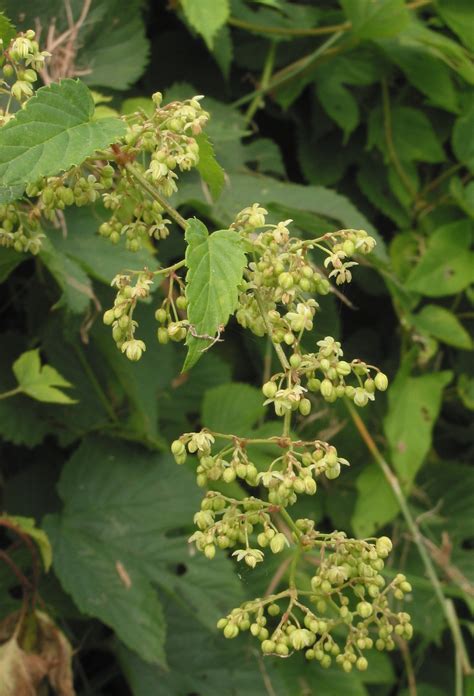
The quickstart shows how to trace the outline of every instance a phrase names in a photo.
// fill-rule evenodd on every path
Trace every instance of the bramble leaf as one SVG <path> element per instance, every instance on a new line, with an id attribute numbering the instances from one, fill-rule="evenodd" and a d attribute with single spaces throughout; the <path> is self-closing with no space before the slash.
<path id="1" fill-rule="evenodd" d="M 189 524 L 189 509 L 198 504 L 200 496 L 195 486 L 192 474 L 184 468 L 178 468 L 167 459 L 139 447 L 103 438 L 90 438 L 83 441 L 63 470 L 59 486 L 59 493 L 65 505 L 60 514 L 47 517 L 44 524 L 53 545 L 54 569 L 66 591 L 70 593 L 80 610 L 88 615 L 97 617 L 112 628 L 123 642 L 148 662 L 165 666 L 164 644 L 166 629 L 162 606 L 154 585 L 158 586 L 171 596 L 177 596 L 186 609 L 207 626 L 213 626 L 220 613 L 233 601 L 240 598 L 239 584 L 233 575 L 231 562 L 224 558 L 215 559 L 211 574 L 205 557 L 190 555 L 186 536 L 176 532 Z M 176 573 L 178 564 L 185 568 L 185 573 Z"/>
<path id="2" fill-rule="evenodd" d="M 54 175 L 81 163 L 96 150 L 107 146 L 125 133 L 125 124 L 117 118 L 109 118 L 93 121 L 94 105 L 92 97 L 87 87 L 79 80 L 65 79 L 59 82 L 40 88 L 19 112 L 0 131 L 0 177 L 3 185 L 13 185 L 33 182 L 43 176 Z"/>
<path id="3" fill-rule="evenodd" d="M 242 279 L 246 258 L 241 246 L 239 235 L 232 230 L 219 230 L 210 235 L 202 222 L 193 217 L 189 222 L 185 237 L 188 244 L 186 254 L 187 276 L 186 295 L 188 302 L 188 318 L 196 337 L 189 332 L 187 340 L 188 351 L 183 370 L 189 369 L 200 359 L 203 348 L 205 349 L 221 327 L 225 326 L 230 316 L 236 308 L 238 296 L 238 286 Z"/>

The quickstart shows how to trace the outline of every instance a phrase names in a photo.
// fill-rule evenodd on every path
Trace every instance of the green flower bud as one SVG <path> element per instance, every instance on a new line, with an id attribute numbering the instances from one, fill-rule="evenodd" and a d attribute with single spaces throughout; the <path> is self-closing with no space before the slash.
<path id="1" fill-rule="evenodd" d="M 320 389 L 321 395 L 326 398 L 331 396 L 333 391 L 333 385 L 331 381 L 327 379 L 325 379 L 321 382 Z"/>
<path id="2" fill-rule="evenodd" d="M 155 319 L 159 322 L 163 324 L 167 321 L 168 314 L 164 308 L 160 308 L 155 311 Z"/>
<path id="3" fill-rule="evenodd" d="M 317 486 L 316 482 L 313 478 L 309 477 L 306 477 L 304 481 L 305 489 L 306 494 L 310 495 L 314 495 L 315 494 L 317 490 Z"/>
<path id="4" fill-rule="evenodd" d="M 272 616 L 278 616 L 280 612 L 280 607 L 276 604 L 270 604 L 267 610 L 269 615 Z"/>
<path id="5" fill-rule="evenodd" d="M 216 549 L 214 545 L 213 544 L 209 544 L 205 546 L 204 551 L 205 556 L 210 560 L 214 558 L 216 553 Z"/>
<path id="6" fill-rule="evenodd" d="M 174 440 L 172 443 L 170 448 L 173 455 L 180 455 L 184 452 L 186 452 L 186 448 L 184 444 L 181 440 Z"/>
<path id="7" fill-rule="evenodd" d="M 357 611 L 362 618 L 368 618 L 371 616 L 373 612 L 373 608 L 371 604 L 367 602 L 359 602 L 357 605 Z"/>
<path id="8" fill-rule="evenodd" d="M 12 65 L 10 64 L 5 64 L 3 68 L 3 76 L 8 79 L 14 75 L 14 69 Z"/>
<path id="9" fill-rule="evenodd" d="M 115 316 L 114 311 L 113 309 L 109 309 L 104 313 L 103 318 L 103 323 L 106 325 L 112 325 L 112 324 L 115 320 Z"/>
<path id="10" fill-rule="evenodd" d="M 340 464 L 337 462 L 334 466 L 330 467 L 328 467 L 325 471 L 325 475 L 327 479 L 332 480 L 333 480 L 339 477 L 341 470 Z"/>
<path id="11" fill-rule="evenodd" d="M 362 407 L 366 406 L 368 402 L 368 396 L 365 390 L 366 389 L 360 388 L 362 387 L 358 387 L 356 388 L 355 389 L 354 398 L 354 402 L 357 406 Z"/>
<path id="12" fill-rule="evenodd" d="M 274 652 L 276 648 L 276 643 L 272 640 L 264 640 L 261 645 L 262 652 L 266 654 L 269 654 Z"/>
<path id="13" fill-rule="evenodd" d="M 301 356 L 297 354 L 292 354 L 289 360 L 291 367 L 295 369 L 299 367 L 301 363 Z"/>
<path id="14" fill-rule="evenodd" d="M 235 470 L 231 467 L 226 467 L 222 475 L 223 481 L 226 483 L 230 483 L 236 480 L 236 474 Z"/>
<path id="15" fill-rule="evenodd" d="M 181 310 L 185 310 L 187 306 L 188 303 L 186 297 L 182 295 L 180 295 L 176 300 L 176 304 L 177 308 Z"/>
<path id="16" fill-rule="evenodd" d="M 286 538 L 283 533 L 278 533 L 271 539 L 270 544 L 271 551 L 276 554 L 282 551 L 285 547 L 287 543 Z"/>
<path id="17" fill-rule="evenodd" d="M 390 553 L 393 547 L 391 540 L 387 536 L 383 536 L 378 538 L 376 542 L 376 549 L 377 553 L 380 558 L 386 558 Z"/>
<path id="18" fill-rule="evenodd" d="M 366 671 L 368 667 L 368 662 L 366 658 L 362 656 L 357 659 L 356 666 L 356 668 L 360 671 Z"/>
<path id="19" fill-rule="evenodd" d="M 275 382 L 269 381 L 263 385 L 262 390 L 263 393 L 265 397 L 270 398 L 274 398 L 275 395 L 278 390 L 277 386 Z"/>
<path id="20" fill-rule="evenodd" d="M 238 636 L 239 632 L 239 630 L 237 626 L 233 623 L 228 623 L 225 627 L 223 633 L 224 633 L 224 637 L 228 639 L 232 639 Z"/>
<path id="21" fill-rule="evenodd" d="M 384 391 L 387 389 L 388 385 L 388 380 L 387 376 L 383 373 L 382 372 L 378 372 L 374 379 L 375 387 L 380 391 Z"/>
<path id="22" fill-rule="evenodd" d="M 298 408 L 302 416 L 307 416 L 310 414 L 311 410 L 311 402 L 309 399 L 305 398 L 300 400 Z"/>
<path id="23" fill-rule="evenodd" d="M 278 283 L 281 288 L 285 289 L 289 289 L 293 286 L 294 282 L 294 280 L 292 274 L 287 272 L 282 272 L 278 277 Z"/>

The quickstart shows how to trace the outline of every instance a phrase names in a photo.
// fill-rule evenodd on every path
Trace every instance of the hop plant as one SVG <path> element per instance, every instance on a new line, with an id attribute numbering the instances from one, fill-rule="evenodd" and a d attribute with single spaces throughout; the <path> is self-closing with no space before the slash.
<path id="1" fill-rule="evenodd" d="M 248 630 L 260 643 L 262 653 L 284 657 L 301 650 L 308 660 L 316 660 L 325 668 L 335 662 L 347 673 L 354 668 L 363 671 L 369 666 L 364 652 L 372 648 L 394 650 L 394 635 L 409 639 L 413 631 L 408 613 L 394 610 L 393 600 L 402 600 L 412 587 L 400 573 L 388 585 L 383 574 L 384 564 L 393 546 L 389 538 L 351 540 L 342 532 L 322 533 L 309 518 L 293 519 L 289 511 L 300 496 L 316 495 L 321 478 L 336 480 L 349 462 L 332 444 L 318 439 L 302 440 L 292 438 L 290 427 L 294 413 L 307 418 L 317 397 L 331 403 L 342 397 L 362 408 L 388 387 L 388 379 L 378 368 L 359 359 L 345 360 L 341 343 L 329 335 L 316 342 L 313 353 L 302 350 L 302 335 L 313 328 L 320 307 L 316 297 L 329 293 L 331 278 L 338 284 L 350 282 L 357 255 L 371 253 L 376 241 L 363 230 L 341 230 L 313 240 L 302 240 L 291 234 L 291 219 L 275 224 L 266 224 L 267 211 L 256 203 L 240 212 L 231 226 L 245 242 L 250 260 L 244 272 L 236 313 L 237 322 L 258 336 L 268 335 L 280 360 L 282 370 L 272 375 L 262 386 L 263 401 L 283 420 L 282 435 L 261 439 L 244 438 L 234 433 L 216 433 L 206 429 L 182 434 L 170 447 L 177 464 L 183 464 L 190 454 L 196 460 L 196 483 L 207 490 L 193 521 L 197 528 L 189 541 L 210 560 L 220 549 L 251 569 L 264 562 L 267 553 L 289 555 L 291 560 L 286 589 L 246 602 L 218 621 L 218 627 L 229 640 Z M 302 554 L 313 554 L 317 569 L 306 586 L 298 586 L 296 571 Z M 249 452 L 267 444 L 278 445 L 279 453 L 264 470 Z M 255 494 L 238 500 L 225 495 L 223 486 L 237 480 Z M 328 278 L 313 265 L 312 249 L 324 250 Z M 157 319 L 165 321 L 166 310 L 158 310 Z M 215 481 L 221 484 L 219 492 L 212 489 Z"/>

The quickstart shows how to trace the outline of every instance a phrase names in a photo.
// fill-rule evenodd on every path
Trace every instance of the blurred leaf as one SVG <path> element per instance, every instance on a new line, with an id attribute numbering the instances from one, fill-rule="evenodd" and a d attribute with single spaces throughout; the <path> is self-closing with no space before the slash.
<path id="1" fill-rule="evenodd" d="M 420 110 L 402 106 L 396 106 L 391 109 L 392 130 L 391 135 L 394 147 L 400 160 L 404 162 L 417 161 L 437 163 L 445 160 L 445 155 L 434 129 L 426 114 Z M 378 107 L 371 112 L 369 117 L 367 145 L 369 149 L 376 146 L 381 152 L 385 153 L 386 161 L 389 161 L 382 107 Z"/>
<path id="2" fill-rule="evenodd" d="M 93 121 L 94 105 L 91 94 L 84 84 L 76 80 L 65 79 L 60 82 L 39 89 L 36 93 L 15 116 L 0 131 L 0 175 L 3 184 L 24 184 L 36 181 L 39 177 L 57 174 L 79 164 L 97 149 L 105 147 L 125 133 L 125 124 L 118 119 L 112 118 Z"/>
<path id="3" fill-rule="evenodd" d="M 197 2 L 194 0 L 181 0 L 181 6 L 187 21 L 198 33 L 202 35 L 209 48 L 213 48 L 215 38 L 219 30 L 225 23 L 229 15 L 230 10 L 229 5 L 229 0 L 200 0 Z"/>
<path id="4" fill-rule="evenodd" d="M 459 375 L 459 378 L 457 384 L 457 392 L 465 407 L 471 410 L 474 410 L 474 378 L 466 374 Z"/>
<path id="5" fill-rule="evenodd" d="M 0 12 L 0 39 L 3 43 L 3 47 L 7 47 L 11 40 L 16 36 L 17 32 L 11 21 L 7 18 L 3 12 Z"/>
<path id="6" fill-rule="evenodd" d="M 394 518 L 399 513 L 399 506 L 392 490 L 380 468 L 375 464 L 368 464 L 358 476 L 356 482 L 358 493 L 357 500 L 351 523 L 356 535 L 363 538 L 372 536 Z"/>
<path id="7" fill-rule="evenodd" d="M 202 409 L 202 421 L 204 426 L 212 430 L 224 433 L 232 433 L 238 435 L 247 435 L 249 430 L 265 412 L 263 404 L 264 398 L 260 390 L 245 384 L 231 383 L 221 385 L 208 390 L 205 393 Z"/>
<path id="8" fill-rule="evenodd" d="M 186 255 L 186 264 L 188 269 L 186 277 L 186 297 L 188 301 L 187 313 L 188 319 L 197 335 L 210 337 L 205 339 L 194 336 L 189 332 L 187 338 L 188 353 L 183 367 L 183 371 L 191 368 L 201 358 L 203 348 L 206 348 L 219 329 L 227 324 L 229 318 L 236 308 L 238 295 L 237 288 L 241 281 L 244 267 L 246 263 L 246 257 L 241 247 L 240 238 L 234 230 L 219 230 L 210 235 L 202 222 L 194 218 L 188 221 L 189 225 L 184 235 L 188 244 Z"/>
<path id="9" fill-rule="evenodd" d="M 415 377 L 408 376 L 401 371 L 388 392 L 389 409 L 384 421 L 384 429 L 390 448 L 391 455 L 390 461 L 399 476 L 404 487 L 408 490 L 431 447 L 432 431 L 440 410 L 443 390 L 452 379 L 452 372 L 446 371 Z"/>
<path id="10" fill-rule="evenodd" d="M 10 248 L 2 248 L 0 251 L 0 283 L 4 282 L 18 265 L 29 257 L 25 254 L 19 253 Z"/>
<path id="11" fill-rule="evenodd" d="M 458 35 L 463 43 L 469 50 L 474 51 L 474 34 L 472 30 L 473 14 L 473 8 L 471 0 L 437 0 L 436 6 L 439 13 L 451 30 Z"/>
<path id="12" fill-rule="evenodd" d="M 361 39 L 375 39 L 394 35 L 398 33 L 406 27 L 409 21 L 409 13 L 403 0 L 339 0 L 342 6 L 348 19 L 352 24 L 352 28 L 355 34 Z"/>
<path id="13" fill-rule="evenodd" d="M 465 350 L 472 350 L 473 346 L 472 340 L 469 334 L 459 321 L 454 314 L 445 308 L 437 305 L 427 305 L 417 314 L 412 317 L 414 324 L 417 329 L 427 333 L 439 340 L 449 345 Z"/>
<path id="14" fill-rule="evenodd" d="M 472 237 L 472 224 L 467 220 L 462 220 L 444 225 L 436 230 L 429 240 L 426 250 L 417 266 L 413 270 L 406 280 L 406 288 L 423 294 L 430 297 L 438 297 L 446 295 L 456 294 L 472 283 L 474 276 L 474 256 L 469 250 Z"/>
<path id="15" fill-rule="evenodd" d="M 452 134 L 452 144 L 454 152 L 459 161 L 465 163 L 474 172 L 474 138 L 471 137 L 474 130 L 474 100 L 472 100 L 470 106 L 463 115 L 460 116 L 455 122 Z"/>
<path id="16" fill-rule="evenodd" d="M 76 403 L 67 395 L 56 387 L 72 387 L 71 383 L 62 377 L 54 368 L 49 365 L 41 365 L 39 350 L 38 349 L 25 352 L 13 363 L 13 371 L 20 387 L 21 391 L 28 396 L 42 402 L 66 404 Z"/>

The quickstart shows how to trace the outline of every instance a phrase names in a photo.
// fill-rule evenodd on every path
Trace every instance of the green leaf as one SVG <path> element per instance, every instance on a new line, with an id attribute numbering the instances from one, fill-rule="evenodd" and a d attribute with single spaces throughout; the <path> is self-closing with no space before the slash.
<path id="1" fill-rule="evenodd" d="M 432 431 L 440 410 L 443 390 L 452 379 L 452 372 L 448 371 L 441 372 L 415 377 L 408 376 L 400 372 L 388 393 L 389 409 L 384 422 L 384 429 L 390 447 L 391 457 L 391 463 L 399 476 L 404 487 L 409 488 L 421 466 L 431 446 Z"/>
<path id="2" fill-rule="evenodd" d="M 72 387 L 71 383 L 64 379 L 54 368 L 49 365 L 41 365 L 39 350 L 35 349 L 24 353 L 13 363 L 13 371 L 20 387 L 23 393 L 39 401 L 50 403 L 71 404 L 76 402 L 56 387 Z"/>
<path id="3" fill-rule="evenodd" d="M 340 127 L 344 133 L 346 142 L 348 137 L 357 126 L 359 122 L 359 110 L 357 102 L 352 93 L 339 81 L 329 72 L 324 75 L 324 79 L 317 80 L 317 94 L 322 106 L 327 113 Z"/>
<path id="4" fill-rule="evenodd" d="M 194 0 L 181 0 L 181 6 L 187 21 L 204 39 L 211 50 L 214 44 L 214 40 L 219 30 L 226 22 L 230 13 L 229 0 L 199 0 L 199 3 Z"/>
<path id="5" fill-rule="evenodd" d="M 188 319 L 196 334 L 214 337 L 220 328 L 225 326 L 230 316 L 236 308 L 238 297 L 238 286 L 241 282 L 246 261 L 246 256 L 242 249 L 240 239 L 237 233 L 231 230 L 220 230 L 209 235 L 205 225 L 195 218 L 188 221 L 189 225 L 184 236 L 188 244 L 186 252 L 186 263 L 188 270 L 186 278 L 186 295 L 188 302 Z M 195 337 L 188 331 L 187 345 L 189 350 L 182 370 L 190 369 L 201 356 L 202 350 L 208 346 L 210 339 Z"/>
<path id="6" fill-rule="evenodd" d="M 456 294 L 471 284 L 474 278 L 474 255 L 469 250 L 472 237 L 472 225 L 467 219 L 456 222 L 449 223 L 437 229 L 429 240 L 426 250 L 417 266 L 413 270 L 406 280 L 406 286 L 408 290 L 419 292 L 426 296 L 433 297 Z"/>
<path id="7" fill-rule="evenodd" d="M 56 309 L 64 307 L 74 314 L 82 314 L 86 312 L 89 307 L 91 301 L 97 302 L 93 290 L 91 281 L 86 273 L 76 261 L 62 253 L 59 249 L 52 245 L 49 239 L 43 241 L 39 256 L 57 283 L 62 292 L 60 299 L 57 301 L 53 308 Z"/>
<path id="8" fill-rule="evenodd" d="M 431 123 L 425 113 L 419 110 L 408 107 L 395 106 L 391 111 L 393 145 L 400 160 L 404 162 L 417 161 L 435 163 L 445 161 L 445 154 Z M 375 146 L 385 154 L 386 163 L 390 161 L 387 146 L 382 107 L 378 107 L 370 113 L 368 125 L 368 148 Z"/>
<path id="9" fill-rule="evenodd" d="M 452 134 L 452 144 L 454 152 L 459 161 L 467 165 L 474 172 L 474 138 L 471 136 L 474 131 L 474 98 L 466 112 L 456 119 Z"/>
<path id="10" fill-rule="evenodd" d="M 457 392 L 464 406 L 470 410 L 474 410 L 474 378 L 466 374 L 461 374 L 459 377 L 456 387 L 457 387 Z"/>
<path id="11" fill-rule="evenodd" d="M 256 424 L 265 411 L 263 404 L 264 398 L 260 390 L 246 384 L 233 383 L 220 385 L 206 391 L 202 408 L 202 421 L 204 426 L 218 432 L 248 435 L 248 431 Z"/>
<path id="12" fill-rule="evenodd" d="M 395 35 L 404 29 L 407 25 L 409 21 L 409 12 L 403 0 L 339 0 L 342 6 L 348 19 L 352 24 L 352 28 L 356 35 L 361 39 L 374 39 L 391 36 Z"/>
<path id="13" fill-rule="evenodd" d="M 363 538 L 371 536 L 394 518 L 399 513 L 399 506 L 392 490 L 380 468 L 375 464 L 368 464 L 357 477 L 356 484 L 358 495 L 351 522 L 353 528 L 356 535 Z"/>
<path id="14" fill-rule="evenodd" d="M 449 345 L 466 350 L 473 350 L 473 342 L 469 334 L 452 312 L 443 307 L 436 305 L 426 305 L 418 314 L 412 317 L 415 327 L 420 330 Z"/>
<path id="15" fill-rule="evenodd" d="M 118 119 L 110 118 L 93 121 L 94 106 L 92 97 L 87 87 L 81 82 L 70 79 L 66 79 L 39 89 L 35 95 L 26 104 L 0 131 L 0 176 L 4 185 L 34 182 L 42 176 L 54 175 L 81 163 L 97 149 L 105 147 L 124 134 L 126 125 Z"/>
<path id="16" fill-rule="evenodd" d="M 428 47 L 421 44 L 412 45 L 411 41 L 402 33 L 394 40 L 387 40 L 379 43 L 393 62 L 401 68 L 407 80 L 428 97 L 430 103 L 455 113 L 459 110 L 458 101 L 458 96 L 454 86 L 450 70 L 439 58 L 432 55 Z"/>
<path id="17" fill-rule="evenodd" d="M 437 0 L 436 5 L 438 11 L 440 15 L 453 32 L 457 34 L 466 47 L 471 51 L 474 51 L 474 33 L 472 30 L 474 18 L 473 6 L 471 0 Z"/>
<path id="18" fill-rule="evenodd" d="M 23 184 L 19 184 L 11 186 L 0 186 L 0 205 L 5 205 L 3 204 L 9 203 L 19 198 L 23 195 L 25 188 Z"/>
<path id="19" fill-rule="evenodd" d="M 39 548 L 45 571 L 48 572 L 52 563 L 52 548 L 48 537 L 45 531 L 37 527 L 35 519 L 27 517 L 18 516 L 2 515 L 0 518 L 0 525 L 3 520 L 14 525 L 16 527 L 23 533 L 32 538 L 36 543 Z"/>
<path id="20" fill-rule="evenodd" d="M 7 18 L 3 12 L 0 12 L 0 38 L 1 46 L 4 50 L 15 36 L 16 36 L 17 32 L 11 21 Z"/>
<path id="21" fill-rule="evenodd" d="M 83 79 L 86 84 L 117 90 L 124 90 L 133 85 L 142 75 L 148 62 L 150 47 L 142 14 L 142 7 L 139 0 L 129 0 L 126 4 L 119 0 L 103 0 L 95 5 L 95 12 L 89 14 L 82 40 L 83 49 L 79 51 L 78 62 L 88 67 L 89 72 L 84 75 Z"/>
<path id="22" fill-rule="evenodd" d="M 224 170 L 217 161 L 215 156 L 214 149 L 206 134 L 202 133 L 196 137 L 199 148 L 199 160 L 197 168 L 204 182 L 208 184 L 212 196 L 215 200 L 222 190 L 225 182 L 225 177 Z"/>
<path id="23" fill-rule="evenodd" d="M 232 565 L 223 555 L 213 560 L 211 570 L 207 560 L 202 555 L 194 556 L 189 553 L 186 537 L 176 531 L 189 525 L 189 511 L 198 507 L 200 496 L 190 471 L 141 448 L 108 439 L 89 438 L 83 441 L 63 470 L 58 491 L 65 505 L 61 514 L 46 517 L 44 524 L 53 545 L 54 559 L 53 567 L 63 586 L 83 613 L 96 617 L 112 628 L 120 639 L 146 661 L 164 666 L 166 660 L 164 651 L 165 623 L 162 605 L 153 586 L 157 585 L 170 595 L 179 599 L 185 609 L 206 625 L 211 627 L 222 611 L 227 611 L 240 600 L 240 587 L 232 572 Z"/>
<path id="24" fill-rule="evenodd" d="M 233 46 L 231 33 L 228 26 L 224 25 L 218 31 L 214 38 L 212 54 L 220 69 L 224 77 L 228 80 L 233 57 Z"/>

